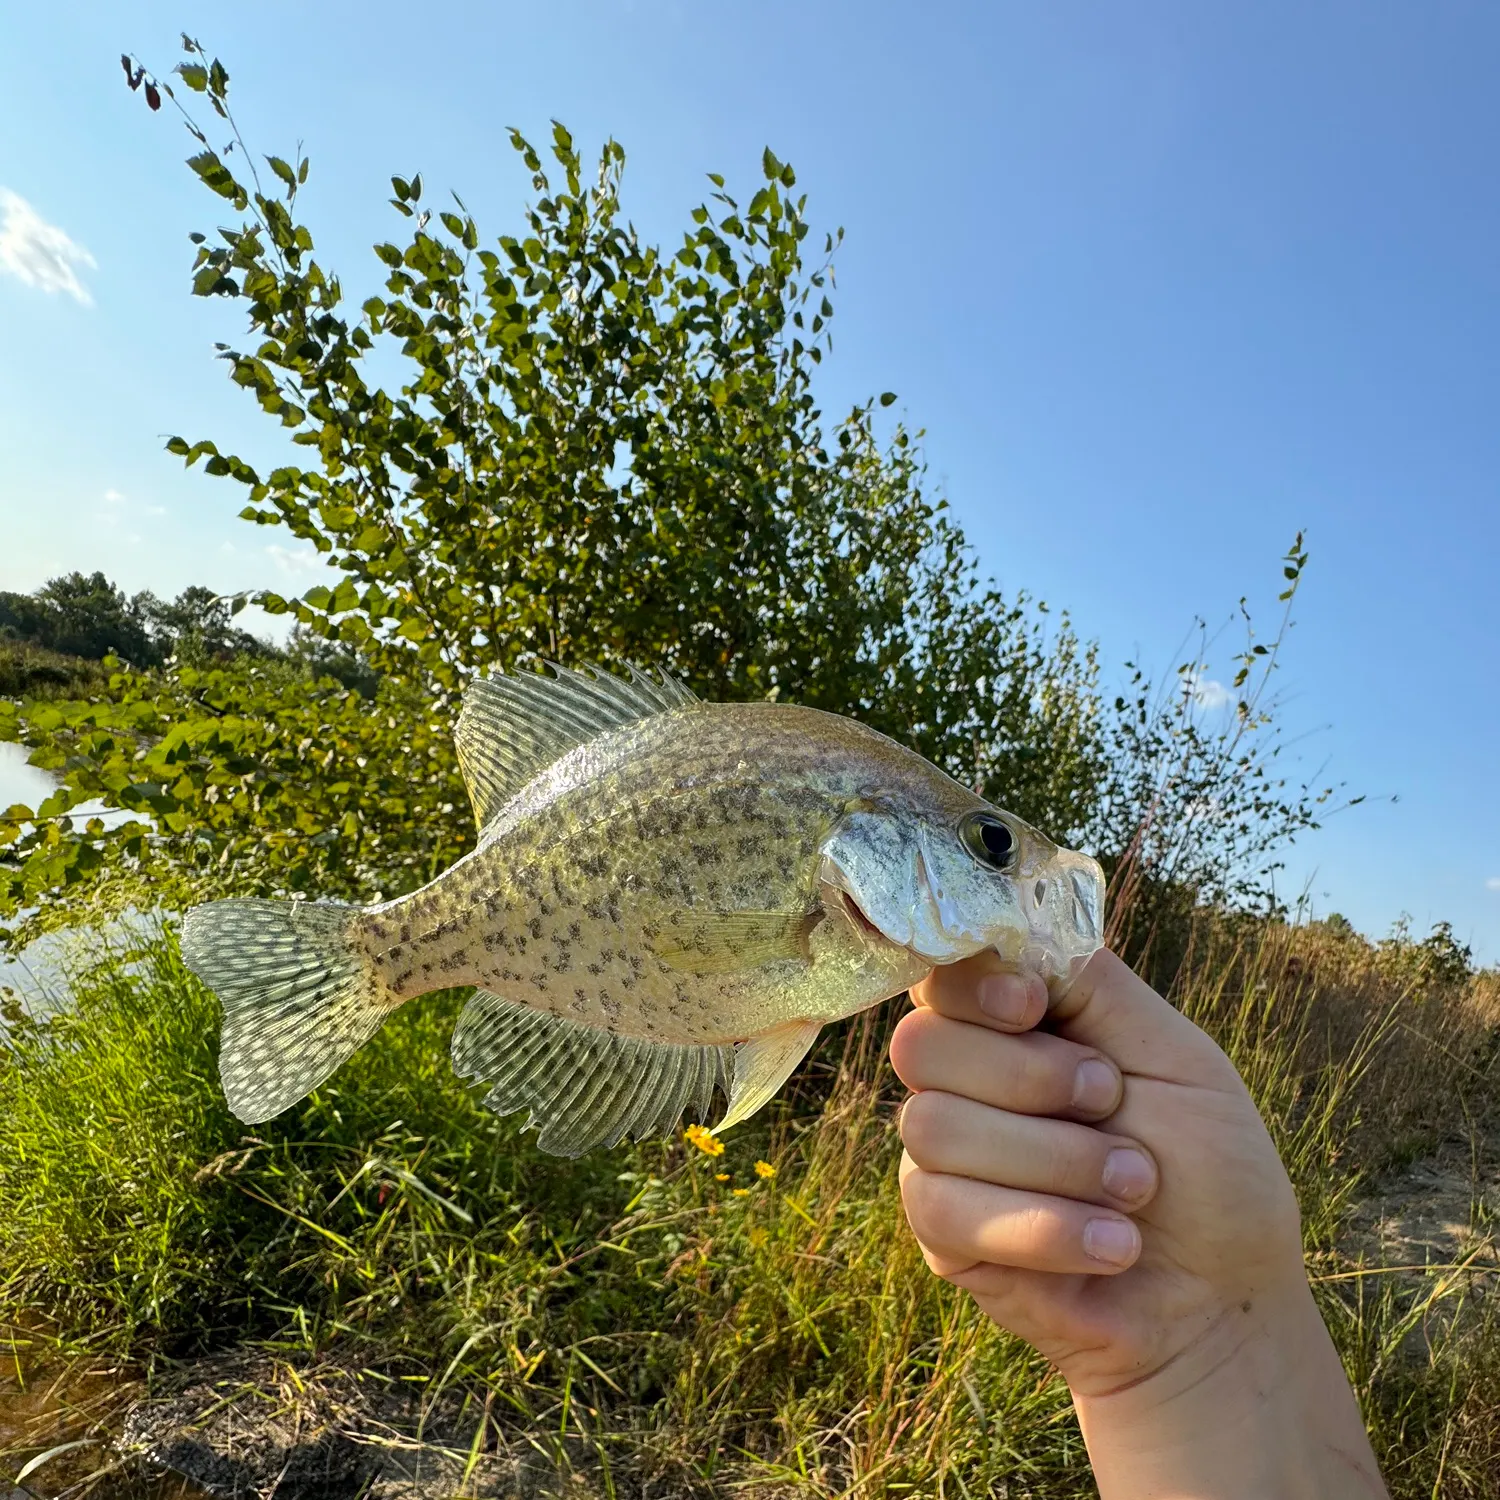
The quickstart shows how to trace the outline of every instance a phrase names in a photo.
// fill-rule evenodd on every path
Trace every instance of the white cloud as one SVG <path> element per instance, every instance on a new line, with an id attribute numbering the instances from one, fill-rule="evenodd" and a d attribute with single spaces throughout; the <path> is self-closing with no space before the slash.
<path id="1" fill-rule="evenodd" d="M 167 514 L 167 507 L 160 505 L 149 505 L 145 507 L 145 514 L 154 517 L 160 517 Z"/>
<path id="2" fill-rule="evenodd" d="M 120 504 L 124 503 L 126 497 L 116 489 L 111 488 L 104 491 L 103 498 L 106 503 L 113 504 Z"/>
<path id="3" fill-rule="evenodd" d="M 289 576 L 305 573 L 320 565 L 322 560 L 315 550 L 308 548 L 289 548 L 276 544 L 269 544 L 265 549 L 280 571 Z"/>
<path id="4" fill-rule="evenodd" d="M 49 293 L 65 292 L 82 305 L 91 305 L 92 298 L 77 274 L 77 268 L 95 269 L 97 263 L 88 251 L 73 241 L 62 229 L 43 220 L 26 200 L 8 189 L 0 188 L 0 273 L 13 275 L 26 284 Z"/>
<path id="5" fill-rule="evenodd" d="M 1203 677 L 1201 672 L 1195 671 L 1188 675 L 1188 688 L 1197 705 L 1208 710 L 1220 709 L 1225 707 L 1233 701 L 1233 695 L 1230 689 L 1216 680 Z"/>
<path id="6" fill-rule="evenodd" d="M 1486 880 L 1485 884 L 1487 890 L 1500 892 L 1500 876 L 1495 876 Z"/>

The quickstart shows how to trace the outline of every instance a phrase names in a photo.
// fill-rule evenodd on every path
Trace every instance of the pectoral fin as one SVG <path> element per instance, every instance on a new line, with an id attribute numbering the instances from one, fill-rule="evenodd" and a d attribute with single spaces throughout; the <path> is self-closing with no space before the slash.
<path id="1" fill-rule="evenodd" d="M 781 911 L 675 912 L 658 928 L 649 940 L 657 956 L 676 970 L 703 975 L 728 974 L 755 968 L 777 959 L 808 959 L 808 934 L 822 917 L 821 908 L 806 911 Z"/>
<path id="2" fill-rule="evenodd" d="M 733 1080 L 725 1117 L 713 1128 L 718 1132 L 743 1121 L 755 1113 L 777 1093 L 809 1051 L 821 1028 L 822 1022 L 811 1020 L 792 1022 L 737 1045 L 734 1053 Z"/>

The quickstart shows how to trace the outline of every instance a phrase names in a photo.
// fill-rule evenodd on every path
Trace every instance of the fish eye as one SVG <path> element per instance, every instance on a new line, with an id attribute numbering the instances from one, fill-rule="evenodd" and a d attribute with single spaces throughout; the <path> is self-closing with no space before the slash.
<path id="1" fill-rule="evenodd" d="M 974 813 L 966 817 L 960 825 L 959 833 L 961 841 L 968 850 L 980 863 L 997 870 L 1004 870 L 1010 865 L 1017 846 L 1015 836 L 1006 823 L 994 815 L 986 813 Z"/>

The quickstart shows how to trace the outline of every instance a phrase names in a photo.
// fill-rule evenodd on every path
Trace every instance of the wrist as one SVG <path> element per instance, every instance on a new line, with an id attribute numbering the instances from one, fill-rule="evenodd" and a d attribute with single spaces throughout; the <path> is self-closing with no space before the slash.
<path id="1" fill-rule="evenodd" d="M 1274 1495 L 1284 1500 L 1375 1500 L 1386 1496 L 1353 1395 L 1305 1281 L 1272 1296 L 1233 1305 L 1205 1318 L 1202 1331 L 1160 1369 L 1105 1393 L 1073 1394 L 1102 1500 L 1144 1500 L 1147 1496 L 1223 1500 Z"/>

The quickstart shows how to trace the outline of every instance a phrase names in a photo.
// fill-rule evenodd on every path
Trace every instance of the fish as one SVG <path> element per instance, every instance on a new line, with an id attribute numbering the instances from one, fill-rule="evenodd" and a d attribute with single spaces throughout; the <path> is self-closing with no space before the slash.
<path id="1" fill-rule="evenodd" d="M 434 991 L 473 986 L 451 1038 L 451 1064 L 460 1078 L 487 1088 L 485 1103 L 501 1116 L 525 1110 L 541 1151 L 567 1157 L 673 1131 L 687 1109 L 705 1119 L 718 1093 L 727 1099 L 716 1133 L 747 1120 L 785 1085 L 823 1027 L 903 993 L 937 967 L 991 948 L 1014 969 L 1042 974 L 1055 994 L 1101 944 L 1105 884 L 1100 866 L 983 799 L 917 753 L 852 718 L 786 702 L 703 702 L 665 671 L 547 665 L 471 680 L 455 728 L 456 752 L 480 831 L 474 848 L 420 890 L 369 906 L 235 897 L 191 908 L 182 921 L 182 957 L 223 1005 L 219 1073 L 229 1109 L 249 1125 L 276 1117 L 325 1082 L 403 1004 Z"/>

